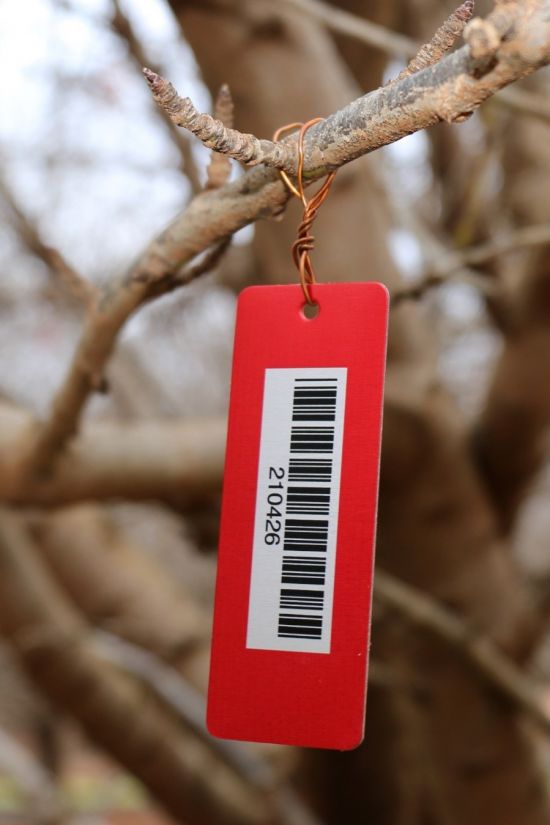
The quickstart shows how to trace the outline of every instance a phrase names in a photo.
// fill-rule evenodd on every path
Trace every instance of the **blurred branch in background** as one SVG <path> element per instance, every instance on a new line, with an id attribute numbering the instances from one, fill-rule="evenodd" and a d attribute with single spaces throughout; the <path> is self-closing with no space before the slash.
<path id="1" fill-rule="evenodd" d="M 120 665 L 105 662 L 105 641 L 100 641 L 99 650 L 90 629 L 48 573 L 19 518 L 4 509 L 0 515 L 0 563 L 4 572 L 1 588 L 3 609 L 0 624 L 2 632 L 13 644 L 26 670 L 52 701 L 74 714 L 92 740 L 104 747 L 146 783 L 175 816 L 202 823 L 258 823 L 291 821 L 274 815 L 273 782 L 250 784 L 250 769 L 242 781 L 243 759 L 232 758 L 231 769 L 226 767 L 228 746 L 223 751 L 223 761 L 216 760 L 214 745 L 190 734 L 196 719 L 178 725 L 172 713 L 152 699 L 132 678 L 121 671 Z M 309 824 L 315 821 L 292 797 L 293 811 L 300 816 L 293 821 Z M 284 804 L 284 814 L 288 817 L 290 805 Z M 157 695 L 162 688 L 162 679 L 156 688 Z M 256 776 L 261 776 L 260 768 L 256 768 Z M 181 705 L 179 701 L 178 710 L 181 721 Z"/>
<path id="2" fill-rule="evenodd" d="M 42 425 L 35 424 L 33 433 L 27 433 L 21 448 L 22 456 L 14 456 L 8 484 L 14 496 L 35 478 L 46 475 L 53 461 L 70 437 L 77 431 L 80 412 L 90 393 L 104 387 L 104 369 L 122 325 L 139 306 L 154 297 L 169 292 L 209 271 L 216 263 L 228 244 L 228 238 L 224 238 L 197 264 L 181 271 L 175 261 L 168 273 L 163 271 L 160 279 L 154 269 L 165 269 L 170 253 L 169 245 L 162 237 L 150 255 L 141 260 L 141 270 L 122 280 L 117 288 L 109 287 L 96 307 L 88 314 L 80 344 L 65 382 L 54 400 L 50 419 Z M 162 257 L 163 247 L 168 254 Z"/>
<path id="3" fill-rule="evenodd" d="M 146 65 L 151 64 L 142 43 L 135 30 L 128 16 L 124 13 L 119 0 L 111 0 L 113 5 L 113 15 L 111 21 L 112 28 L 126 43 L 130 55 L 136 68 L 140 71 Z M 172 139 L 180 155 L 181 161 L 181 170 L 190 182 L 192 191 L 194 195 L 202 189 L 199 173 L 193 155 L 191 144 L 188 138 L 177 129 L 169 118 L 165 116 L 164 120 L 169 130 Z"/>
<path id="4" fill-rule="evenodd" d="M 449 278 L 457 277 L 474 284 L 482 292 L 486 292 L 491 296 L 499 291 L 498 285 L 492 283 L 491 278 L 468 268 L 493 260 L 502 255 L 520 250 L 543 245 L 550 243 L 550 226 L 535 226 L 522 228 L 489 242 L 454 252 L 445 251 L 444 247 L 437 245 L 430 263 L 435 271 L 427 273 L 417 284 L 397 290 L 391 295 L 392 305 L 397 306 L 401 301 L 420 298 L 429 290 L 447 282 Z M 417 232 L 417 238 L 422 236 Z"/>
<path id="5" fill-rule="evenodd" d="M 92 308 L 99 294 L 94 285 L 82 277 L 67 261 L 60 251 L 47 244 L 43 238 L 37 225 L 18 203 L 4 176 L 0 174 L 0 196 L 7 205 L 14 220 L 16 230 L 20 239 L 30 253 L 44 262 L 52 274 L 60 279 L 64 291 L 68 292 L 84 308 Z"/>
<path id="6" fill-rule="evenodd" d="M 421 592 L 379 570 L 376 575 L 374 595 L 377 602 L 398 612 L 407 620 L 430 630 L 461 651 L 484 679 L 527 714 L 547 736 L 550 735 L 550 714 L 542 702 L 543 694 L 542 686 L 538 686 L 527 676 L 487 638 L 479 635 L 461 619 Z"/>
<path id="7" fill-rule="evenodd" d="M 220 489 L 225 443 L 225 419 L 158 421 L 127 423 L 106 422 L 87 425 L 79 436 L 61 455 L 50 473 L 44 478 L 29 479 L 21 488 L 12 488 L 13 479 L 5 472 L 0 481 L 0 496 L 14 503 L 55 506 L 89 498 L 110 498 L 147 499 L 152 497 L 167 500 L 182 501 L 210 495 Z M 16 466 L 21 443 L 25 444 L 37 425 L 29 414 L 4 404 L 0 409 L 0 457 L 4 467 Z"/>
<path id="8" fill-rule="evenodd" d="M 550 123 L 550 105 L 547 98 L 541 94 L 517 89 L 510 88 L 504 90 L 498 95 L 494 99 L 495 104 L 506 107 L 519 114 L 523 114 Z"/>
<path id="9" fill-rule="evenodd" d="M 275 813 L 276 820 L 287 825 L 321 825 L 321 821 L 309 810 L 290 787 L 281 781 L 268 762 L 251 753 L 245 744 L 212 738 L 205 727 L 206 705 L 203 695 L 193 689 L 176 670 L 167 666 L 147 651 L 109 634 L 97 633 L 95 640 L 96 646 L 105 658 L 145 682 L 186 724 L 191 726 L 225 762 L 252 786 L 257 788 L 268 796 Z"/>

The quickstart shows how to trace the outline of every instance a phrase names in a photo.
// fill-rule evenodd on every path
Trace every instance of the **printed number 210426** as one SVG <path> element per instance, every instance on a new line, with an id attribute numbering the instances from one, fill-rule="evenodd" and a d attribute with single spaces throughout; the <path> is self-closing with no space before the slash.
<path id="1" fill-rule="evenodd" d="M 267 499 L 266 504 L 266 510 L 265 533 L 264 540 L 266 545 L 279 545 L 281 540 L 282 517 L 283 513 L 282 509 L 284 498 L 284 487 L 283 480 L 285 476 L 285 471 L 283 467 L 277 467 L 269 466 L 269 478 Z"/>

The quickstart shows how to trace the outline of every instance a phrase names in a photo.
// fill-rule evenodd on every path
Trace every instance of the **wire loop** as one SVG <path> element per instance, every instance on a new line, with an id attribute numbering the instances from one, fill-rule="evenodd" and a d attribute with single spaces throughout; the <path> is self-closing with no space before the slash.
<path id="1" fill-rule="evenodd" d="M 305 135 L 309 128 L 324 119 L 319 117 L 310 120 L 305 123 L 292 123 L 278 129 L 273 136 L 274 141 L 279 140 L 282 134 L 299 127 L 297 176 L 295 185 L 284 171 L 280 171 L 280 175 L 292 194 L 300 200 L 304 209 L 302 220 L 298 228 L 297 238 L 292 246 L 292 256 L 300 277 L 300 282 L 306 302 L 310 305 L 315 305 L 310 293 L 310 286 L 316 283 L 316 276 L 310 256 L 315 244 L 312 227 L 320 208 L 328 194 L 336 173 L 332 172 L 328 174 L 323 184 L 310 200 L 306 198 L 303 179 L 304 155 L 304 141 Z"/>

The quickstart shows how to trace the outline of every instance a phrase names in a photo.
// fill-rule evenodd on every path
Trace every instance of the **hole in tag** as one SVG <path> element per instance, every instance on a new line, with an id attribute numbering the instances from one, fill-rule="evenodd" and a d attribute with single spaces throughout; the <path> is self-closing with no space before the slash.
<path id="1" fill-rule="evenodd" d="M 320 308 L 318 303 L 305 303 L 302 309 L 302 314 L 306 319 L 311 320 L 315 319 L 318 316 Z"/>

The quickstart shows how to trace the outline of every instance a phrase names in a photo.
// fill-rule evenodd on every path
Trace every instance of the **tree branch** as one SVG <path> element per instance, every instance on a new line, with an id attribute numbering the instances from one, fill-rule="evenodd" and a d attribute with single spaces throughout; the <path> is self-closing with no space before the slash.
<path id="1" fill-rule="evenodd" d="M 521 228 L 500 238 L 462 250 L 455 251 L 434 257 L 430 263 L 433 270 L 416 283 L 395 291 L 391 295 L 392 306 L 396 306 L 404 300 L 421 298 L 428 290 L 446 283 L 453 276 L 457 276 L 491 295 L 496 291 L 490 279 L 484 278 L 483 274 L 469 268 L 487 262 L 505 254 L 550 243 L 550 226 L 542 225 Z"/>
<path id="2" fill-rule="evenodd" d="M 330 30 L 384 51 L 396 59 L 409 59 L 413 65 L 424 55 L 434 54 L 442 47 L 441 55 L 452 47 L 462 32 L 465 24 L 473 12 L 474 3 L 467 0 L 451 15 L 428 44 L 423 46 L 407 36 L 396 33 L 385 27 L 367 20 L 359 16 L 319 0 L 278 0 L 281 6 L 286 5 L 300 10 L 322 23 Z M 539 94 L 534 94 L 524 90 L 502 89 L 494 99 L 495 103 L 506 108 L 549 122 L 550 118 L 550 107 L 546 98 Z M 409 75 L 408 66 L 398 77 Z M 431 60 L 425 65 L 432 65 L 435 60 Z"/>
<path id="3" fill-rule="evenodd" d="M 278 0 L 277 5 L 289 7 L 303 12 L 321 23 L 329 29 L 335 32 L 363 42 L 368 45 L 378 48 L 399 59 L 413 59 L 421 45 L 407 36 L 392 31 L 384 26 L 372 22 L 352 13 L 320 0 Z"/>
<path id="4" fill-rule="evenodd" d="M 226 235 L 196 265 L 182 268 L 175 262 L 167 266 L 161 251 L 156 249 L 143 262 L 145 267 L 133 272 L 119 283 L 118 290 L 107 287 L 101 299 L 88 315 L 79 346 L 63 385 L 54 399 L 48 421 L 23 438 L 11 474 L 14 495 L 35 480 L 43 482 L 51 468 L 53 461 L 77 429 L 80 411 L 90 393 L 103 387 L 103 370 L 112 351 L 119 330 L 135 309 L 153 298 L 171 291 L 193 280 L 213 268 L 230 242 L 230 235 Z M 158 241 L 160 249 L 166 246 L 162 235 Z"/>
<path id="5" fill-rule="evenodd" d="M 184 127 L 198 138 L 206 147 L 227 155 L 243 163 L 251 165 L 263 164 L 288 171 L 296 164 L 288 160 L 283 146 L 268 140 L 261 140 L 250 134 L 242 133 L 234 129 L 226 127 L 223 122 L 207 114 L 201 114 L 195 107 L 190 99 L 180 97 L 171 83 L 148 68 L 144 68 L 143 73 L 150 87 L 154 99 L 158 106 L 177 126 Z M 290 162 L 290 167 L 285 166 Z"/>
<path id="6" fill-rule="evenodd" d="M 43 238 L 38 226 L 22 208 L 4 179 L 0 175 L 0 194 L 8 206 L 14 218 L 16 230 L 21 241 L 32 255 L 44 262 L 51 272 L 58 277 L 65 288 L 80 304 L 86 307 L 92 307 L 99 296 L 95 286 L 80 275 L 68 262 L 59 250 L 47 244 Z"/>
<path id="7" fill-rule="evenodd" d="M 507 657 L 503 654 L 489 638 L 479 635 L 461 619 L 443 607 L 428 595 L 378 569 L 375 578 L 374 597 L 378 603 L 398 611 L 409 621 L 423 628 L 431 631 L 460 650 L 483 677 L 503 695 L 529 716 L 546 735 L 550 735 L 550 714 L 543 705 L 541 689 Z"/>
<path id="8" fill-rule="evenodd" d="M 225 443 L 226 424 L 223 418 L 177 421 L 89 424 L 64 452 L 46 477 L 36 479 L 23 486 L 18 486 L 19 468 L 19 444 L 25 444 L 39 426 L 28 413 L 0 404 L 0 499 L 22 505 L 57 506 L 87 499 L 103 500 L 117 498 L 136 500 L 158 499 L 180 504 L 216 494 L 220 489 Z"/>
<path id="9" fill-rule="evenodd" d="M 305 177 L 318 178 L 361 156 L 410 133 L 442 121 L 459 122 L 469 115 L 485 100 L 501 88 L 547 64 L 550 58 L 550 27 L 546 15 L 548 0 L 530 0 L 522 4 L 511 2 L 499 7 L 485 20 L 471 30 L 472 46 L 466 46 L 433 66 L 405 77 L 355 101 L 310 129 L 305 148 Z M 251 165 L 263 164 L 290 173 L 296 172 L 296 150 L 292 140 L 276 143 L 228 129 L 209 115 L 200 115 L 189 99 L 180 97 L 170 83 L 149 70 L 143 70 L 156 100 L 175 122 L 191 131 L 207 146 Z M 497 40 L 487 43 L 487 31 Z"/>
<path id="10" fill-rule="evenodd" d="M 126 43 L 130 55 L 135 65 L 140 69 L 149 62 L 141 41 L 136 33 L 130 20 L 121 8 L 119 0 L 112 0 L 114 9 L 111 25 L 113 29 Z M 192 149 L 189 139 L 177 129 L 168 116 L 162 111 L 163 118 L 169 130 L 170 134 L 180 156 L 181 162 L 181 169 L 188 179 L 194 194 L 202 189 L 196 163 L 193 157 Z"/>
<path id="11" fill-rule="evenodd" d="M 49 575 L 21 522 L 3 508 L 0 512 L 0 630 L 17 652 L 26 671 L 49 699 L 76 718 L 93 741 L 106 750 L 146 784 L 178 821 L 184 820 L 191 825 L 272 825 L 274 820 L 265 794 L 252 787 L 225 764 L 212 750 L 134 680 L 99 654 L 88 626 Z"/>
<path id="12" fill-rule="evenodd" d="M 396 80 L 404 78 L 433 65 L 445 55 L 454 45 L 463 32 L 474 11 L 474 0 L 465 0 L 459 8 L 451 14 L 427 44 L 422 45 L 418 52 L 410 61 L 407 66 L 398 76 Z"/>
<path id="13" fill-rule="evenodd" d="M 506 88 L 493 98 L 495 103 L 516 112 L 548 122 L 550 122 L 550 106 L 548 98 L 538 93 L 529 92 L 524 89 Z"/>
<path id="14" fill-rule="evenodd" d="M 229 158 L 221 153 L 212 152 L 210 162 L 207 171 L 207 181 L 205 189 L 215 189 L 220 187 L 228 181 L 231 173 L 231 162 Z M 234 106 L 230 90 L 228 84 L 223 84 L 219 91 L 215 102 L 214 113 L 214 118 L 218 120 L 227 128 L 233 128 L 234 122 Z"/>
<path id="15" fill-rule="evenodd" d="M 528 0 L 520 4 L 512 2 L 500 5 L 489 19 L 503 34 L 489 67 L 485 59 L 473 59 L 467 46 L 441 60 L 438 64 L 364 96 L 310 129 L 306 137 L 304 176 L 310 180 L 317 179 L 362 155 L 440 121 L 460 121 L 499 89 L 544 65 L 550 60 L 550 24 L 547 18 L 549 0 Z M 126 275 L 107 289 L 95 312 L 88 319 L 69 372 L 54 401 L 50 416 L 38 433 L 21 463 L 21 479 L 46 470 L 77 428 L 81 411 L 88 396 L 98 385 L 120 329 L 128 317 L 147 300 L 186 281 L 185 272 L 174 285 L 173 273 L 200 252 L 261 217 L 274 216 L 288 201 L 288 192 L 276 173 L 263 167 L 250 171 L 236 182 L 198 196 L 147 249 Z M 292 143 L 275 144 L 254 139 L 251 146 L 244 148 L 240 139 L 235 141 L 236 155 L 259 163 L 267 157 L 290 172 L 296 172 L 296 152 Z M 216 122 L 196 125 L 210 134 L 209 141 L 232 139 L 223 125 L 220 132 Z"/>
<path id="16" fill-rule="evenodd" d="M 291 787 L 282 782 L 266 760 L 252 754 L 245 744 L 238 742 L 215 739 L 206 731 L 206 706 L 203 696 L 190 685 L 176 669 L 167 665 L 148 651 L 108 633 L 96 632 L 94 641 L 96 648 L 106 659 L 141 680 L 213 749 L 235 771 L 252 786 L 268 796 L 279 820 L 286 825 L 320 825 L 320 821 L 304 804 Z"/>

